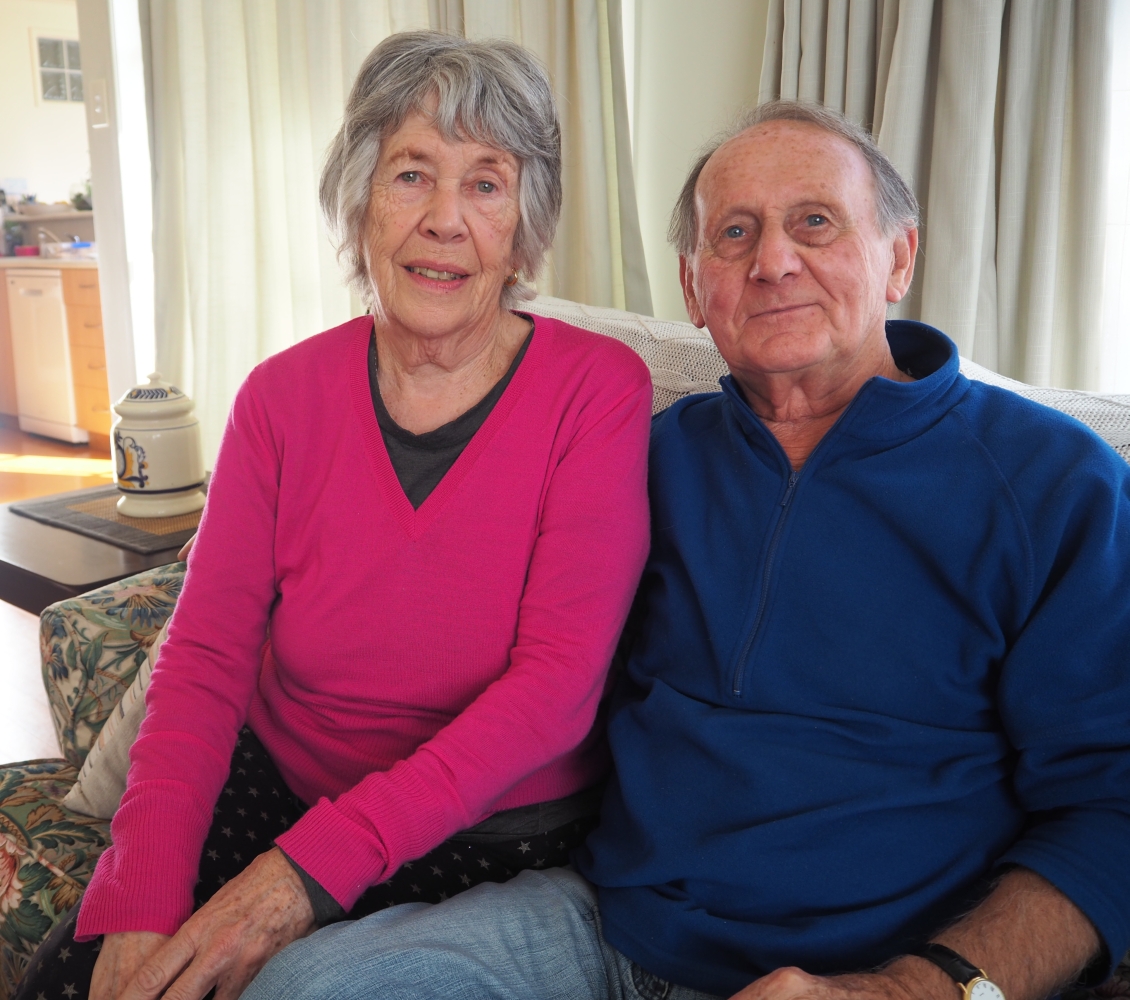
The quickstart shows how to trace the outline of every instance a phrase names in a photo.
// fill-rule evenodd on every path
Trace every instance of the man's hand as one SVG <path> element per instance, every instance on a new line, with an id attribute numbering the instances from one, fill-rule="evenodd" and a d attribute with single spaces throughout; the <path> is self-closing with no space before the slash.
<path id="1" fill-rule="evenodd" d="M 162 996 L 167 1000 L 199 1000 L 216 986 L 215 1000 L 236 1000 L 270 958 L 288 944 L 313 930 L 313 910 L 299 876 L 277 848 L 258 856 L 245 871 L 225 885 L 171 937 L 137 966 L 130 982 L 117 973 L 111 980 L 114 958 L 99 978 L 105 952 L 99 959 L 90 996 L 92 1000 L 151 1000 Z M 107 941 L 115 937 L 135 937 L 139 935 L 109 935 Z M 111 992 L 110 982 L 120 984 Z M 97 993 L 94 982 L 104 991 Z"/>
<path id="2" fill-rule="evenodd" d="M 875 973 L 821 977 L 810 975 L 797 968 L 782 968 L 755 981 L 735 995 L 731 1000 L 960 1000 L 960 990 L 943 972 L 927 962 L 913 959 L 901 959 Z"/>
<path id="3" fill-rule="evenodd" d="M 1101 948 L 1099 936 L 1087 918 L 1066 896 L 1040 876 L 1019 866 L 1003 876 L 988 897 L 959 921 L 933 938 L 954 950 L 983 971 L 1003 992 L 1007 1000 L 1035 1000 L 1049 995 L 1073 980 Z M 793 967 L 779 969 L 742 989 L 732 1000 L 960 1000 L 961 990 L 944 972 L 926 959 L 904 955 L 877 972 L 817 978 Z"/>

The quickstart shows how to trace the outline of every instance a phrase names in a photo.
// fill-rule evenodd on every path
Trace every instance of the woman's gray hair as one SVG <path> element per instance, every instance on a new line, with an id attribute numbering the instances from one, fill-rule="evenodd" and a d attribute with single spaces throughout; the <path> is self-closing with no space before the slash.
<path id="1" fill-rule="evenodd" d="M 448 141 L 471 140 L 506 151 L 519 161 L 519 221 L 512 250 L 520 277 L 533 281 L 553 241 L 562 203 L 560 124 L 547 73 L 533 55 L 519 45 L 503 40 L 472 41 L 438 32 L 416 31 L 391 35 L 373 49 L 361 67 L 345 108 L 343 123 L 328 151 L 320 185 L 321 206 L 351 284 L 366 304 L 379 309 L 370 275 L 366 229 L 373 175 L 382 145 L 413 112 L 432 111 L 435 126 Z M 502 289 L 502 305 L 533 296 L 534 292 L 520 282 Z"/>
<path id="2" fill-rule="evenodd" d="M 697 220 L 695 204 L 695 188 L 701 172 L 712 155 L 725 143 L 751 128 L 771 122 L 782 121 L 812 125 L 849 142 L 861 152 L 872 173 L 875 189 L 877 222 L 884 235 L 891 235 L 898 230 L 907 231 L 919 224 L 919 205 L 913 192 L 887 156 L 880 149 L 869 132 L 837 111 L 819 105 L 787 100 L 778 100 L 763 104 L 742 114 L 732 125 L 709 142 L 691 169 L 673 210 L 668 230 L 668 240 L 682 257 L 690 257 L 697 244 Z"/>

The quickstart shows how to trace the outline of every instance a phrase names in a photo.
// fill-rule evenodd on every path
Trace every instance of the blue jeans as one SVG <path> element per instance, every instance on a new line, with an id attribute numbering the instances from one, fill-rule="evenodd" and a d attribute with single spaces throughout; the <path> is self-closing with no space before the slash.
<path id="1" fill-rule="evenodd" d="M 714 1000 L 710 995 L 669 983 L 646 972 L 604 940 L 594 887 L 569 868 L 523 872 L 505 884 L 485 883 L 439 904 L 409 903 L 383 910 L 362 919 L 332 925 L 288 946 L 269 963 L 242 996 L 242 1000 L 315 1000 L 374 1000 L 442 997 L 446 1000 Z"/>

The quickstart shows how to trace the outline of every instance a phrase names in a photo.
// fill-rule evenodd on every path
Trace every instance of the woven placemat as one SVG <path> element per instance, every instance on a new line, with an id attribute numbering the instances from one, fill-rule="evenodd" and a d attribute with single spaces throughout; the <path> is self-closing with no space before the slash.
<path id="1" fill-rule="evenodd" d="M 88 536 L 140 554 L 148 554 L 181 547 L 195 533 L 202 512 L 159 518 L 136 518 L 120 515 L 115 506 L 120 494 L 115 486 L 101 486 L 10 504 L 11 511 L 41 522 Z"/>

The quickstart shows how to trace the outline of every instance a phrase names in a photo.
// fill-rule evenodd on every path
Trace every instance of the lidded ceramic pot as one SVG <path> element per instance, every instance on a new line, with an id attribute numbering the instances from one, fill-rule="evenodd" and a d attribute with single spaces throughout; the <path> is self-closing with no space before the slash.
<path id="1" fill-rule="evenodd" d="M 116 506 L 121 514 L 132 517 L 166 517 L 189 513 L 200 509 L 205 505 L 203 463 L 199 423 L 193 412 L 193 402 L 180 390 L 162 379 L 160 373 L 152 373 L 147 384 L 136 385 L 113 406 L 118 416 L 112 428 L 116 484 L 121 494 Z"/>

